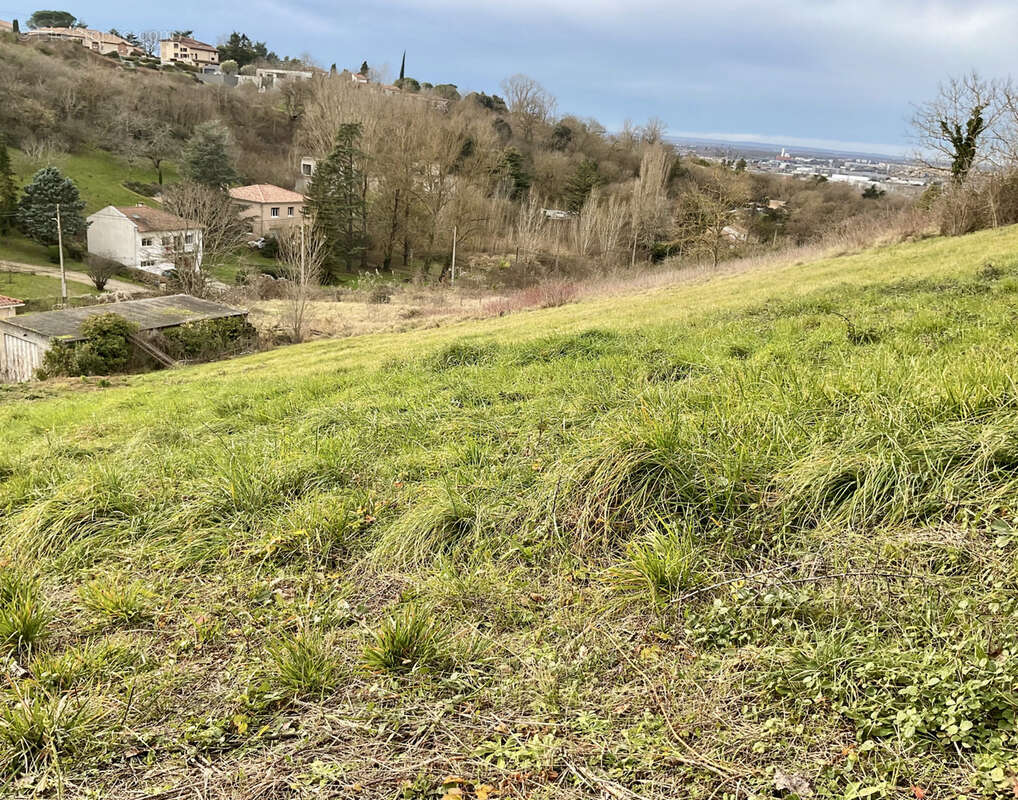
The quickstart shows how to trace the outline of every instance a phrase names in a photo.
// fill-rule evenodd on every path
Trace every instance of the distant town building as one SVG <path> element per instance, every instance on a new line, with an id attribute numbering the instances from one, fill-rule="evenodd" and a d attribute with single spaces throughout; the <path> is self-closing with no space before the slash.
<path id="1" fill-rule="evenodd" d="M 160 59 L 163 64 L 180 63 L 201 67 L 208 65 L 214 65 L 219 63 L 219 54 L 216 47 L 185 36 L 179 36 L 160 41 Z"/>
<path id="2" fill-rule="evenodd" d="M 103 55 L 114 55 L 125 56 L 141 54 L 142 50 L 119 36 L 101 31 L 84 28 L 59 28 L 45 27 L 28 31 L 24 34 L 29 38 L 40 39 L 76 41 L 91 51 Z"/>

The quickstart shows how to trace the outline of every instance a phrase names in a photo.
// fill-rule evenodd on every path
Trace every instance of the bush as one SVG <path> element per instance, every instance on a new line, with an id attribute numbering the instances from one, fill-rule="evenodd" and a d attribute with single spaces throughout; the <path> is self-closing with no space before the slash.
<path id="1" fill-rule="evenodd" d="M 85 270 L 97 291 L 103 291 L 107 283 L 120 269 L 120 264 L 110 259 L 93 254 L 88 254 L 86 258 L 86 270 Z"/>
<path id="2" fill-rule="evenodd" d="M 250 346 L 257 341 L 257 330 L 243 317 L 228 317 L 220 319 L 200 321 L 161 331 L 158 337 L 161 348 L 174 358 L 185 360 L 202 360 L 209 359 Z"/>
<path id="3" fill-rule="evenodd" d="M 115 313 L 109 312 L 91 316 L 82 324 L 81 331 L 84 341 L 69 343 L 56 341 L 46 353 L 37 374 L 40 379 L 61 376 L 107 375 L 122 371 L 126 367 L 131 354 L 130 336 L 137 331 L 137 326 Z"/>

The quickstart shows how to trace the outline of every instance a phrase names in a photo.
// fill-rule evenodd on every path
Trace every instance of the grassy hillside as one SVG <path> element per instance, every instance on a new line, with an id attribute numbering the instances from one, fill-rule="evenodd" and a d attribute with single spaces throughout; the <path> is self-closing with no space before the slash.
<path id="1" fill-rule="evenodd" d="M 0 271 L 0 294 L 25 300 L 31 299 L 57 297 L 61 297 L 61 283 L 59 278 L 29 273 Z M 73 281 L 67 281 L 68 294 L 72 296 L 96 293 L 93 286 Z"/>
<path id="2" fill-rule="evenodd" d="M 705 283 L 422 332 L 315 343 L 225 363 L 114 381 L 9 393 L 0 411 L 0 636 L 11 656 L 0 711 L 0 772 L 24 792 L 62 780 L 65 797 L 172 797 L 200 786 L 208 797 L 989 797 L 1011 792 L 1015 774 L 1018 441 L 1015 318 L 1018 230 L 1007 229 L 733 276 Z"/>

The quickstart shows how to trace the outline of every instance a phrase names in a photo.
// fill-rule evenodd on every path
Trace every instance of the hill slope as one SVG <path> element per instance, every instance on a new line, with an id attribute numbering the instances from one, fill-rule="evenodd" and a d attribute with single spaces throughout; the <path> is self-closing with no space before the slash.
<path id="1" fill-rule="evenodd" d="M 0 719 L 0 772 L 24 788 L 61 777 L 67 796 L 176 796 L 199 785 L 207 796 L 593 797 L 994 796 L 1014 781 L 1016 498 L 1018 479 L 1015 301 L 1018 296 L 1018 229 L 1007 229 L 722 278 L 706 283 L 423 332 L 315 343 L 224 363 L 160 374 L 0 407 L 1 635 L 12 655 Z"/>

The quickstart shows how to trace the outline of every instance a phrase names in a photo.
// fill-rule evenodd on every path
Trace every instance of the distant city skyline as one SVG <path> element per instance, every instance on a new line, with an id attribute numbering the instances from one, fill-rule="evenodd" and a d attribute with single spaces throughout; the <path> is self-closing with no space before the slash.
<path id="1" fill-rule="evenodd" d="M 65 6 L 91 26 L 106 30 L 193 29 L 197 37 L 214 44 L 233 30 L 244 32 L 281 55 L 309 55 L 321 66 L 358 67 L 363 60 L 395 77 L 403 49 L 407 50 L 407 75 L 436 83 L 454 82 L 464 91 L 498 93 L 500 80 L 514 73 L 530 74 L 558 98 L 560 112 L 595 118 L 611 131 L 659 117 L 673 136 L 902 155 L 911 151 L 907 125 L 912 103 L 931 97 L 944 77 L 976 69 L 986 75 L 1007 76 L 1011 61 L 1010 33 L 1018 27 L 1018 6 L 994 0 L 878 3 L 874 0 L 780 0 L 764 5 L 741 0 L 718 0 L 710 5 L 656 0 L 520 0 L 511 4 L 460 0 L 387 0 L 338 6 L 325 0 L 199 2 L 183 0 L 172 5 L 118 5 L 107 0 L 86 0 Z M 25 21 L 33 8 L 4 11 Z"/>

